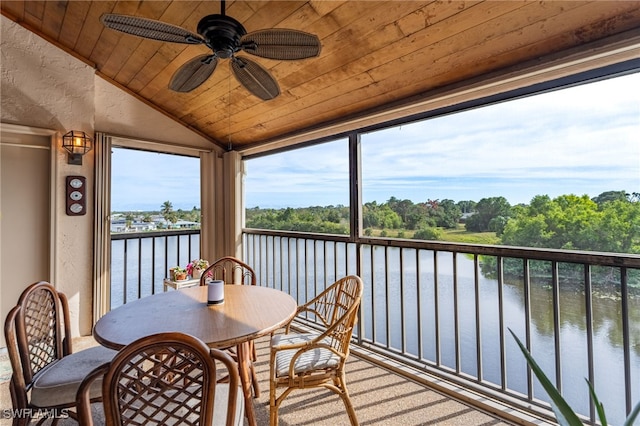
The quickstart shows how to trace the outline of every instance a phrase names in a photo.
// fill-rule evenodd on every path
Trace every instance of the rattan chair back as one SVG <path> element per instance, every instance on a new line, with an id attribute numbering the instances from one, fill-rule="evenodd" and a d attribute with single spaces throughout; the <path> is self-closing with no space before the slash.
<path id="1" fill-rule="evenodd" d="M 103 382 L 104 410 L 107 425 L 211 425 L 213 421 L 215 393 L 223 391 L 216 388 L 216 361 L 221 362 L 228 371 L 229 378 L 226 419 L 225 424 L 230 426 L 237 423 L 239 378 L 235 362 L 224 352 L 210 348 L 200 340 L 192 336 L 175 332 L 170 332 L 144 337 L 126 346 L 114 358 L 111 364 L 95 371 L 83 382 L 78 393 L 78 401 L 81 424 L 92 425 L 91 412 L 86 393 L 87 388 L 96 377 L 104 374 Z"/>
<path id="2" fill-rule="evenodd" d="M 41 410 L 49 410 L 43 418 L 69 415 L 75 418 L 75 413 L 67 409 L 76 407 L 75 393 L 81 380 L 95 367 L 111 360 L 116 351 L 101 347 L 92 347 L 76 353 L 72 351 L 68 301 L 64 294 L 57 291 L 51 283 L 40 281 L 29 286 L 23 291 L 16 305 L 7 315 L 4 329 L 8 353 L 12 369 L 12 374 L 9 387 L 14 413 L 13 425 L 27 425 L 33 417 L 41 416 Z M 101 400 L 99 384 L 89 390 L 93 402 Z"/>
<path id="3" fill-rule="evenodd" d="M 207 285 L 207 279 L 221 280 L 227 285 L 256 285 L 256 275 L 252 268 L 241 260 L 231 256 L 227 256 L 218 259 L 203 271 L 200 280 L 200 286 Z M 256 372 L 253 364 L 257 359 L 257 353 L 254 342 L 250 340 L 249 347 L 251 358 L 250 371 L 253 391 L 256 398 L 260 396 L 260 391 Z M 224 348 L 237 362 L 237 348 L 233 347 Z"/>
<path id="4" fill-rule="evenodd" d="M 11 359 L 20 358 L 20 366 L 12 364 L 16 378 L 20 382 L 19 387 L 26 389 L 37 373 L 55 361 L 60 359 L 71 352 L 70 340 L 66 337 L 70 335 L 70 328 L 66 320 L 69 316 L 67 300 L 64 294 L 58 293 L 50 283 L 44 281 L 30 285 L 21 295 L 16 306 L 10 311 L 5 324 L 5 331 L 9 354 Z M 15 374 L 17 370 L 21 370 L 23 374 Z M 15 341 L 15 346 L 8 344 Z M 11 350 L 16 349 L 17 353 Z"/>
<path id="5" fill-rule="evenodd" d="M 200 285 L 206 285 L 206 280 L 208 279 L 221 280 L 228 284 L 256 285 L 256 275 L 252 268 L 241 260 L 231 256 L 226 256 L 215 261 L 203 271 L 200 280 Z"/>
<path id="6" fill-rule="evenodd" d="M 319 336 L 320 340 L 328 341 L 331 347 L 346 358 L 349 351 L 349 345 L 353 330 L 357 322 L 358 309 L 363 290 L 363 284 L 358 276 L 347 276 L 337 281 L 314 298 L 298 308 L 297 316 L 303 313 L 309 319 L 315 322 L 321 322 L 327 329 Z"/>
<path id="7" fill-rule="evenodd" d="M 298 307 L 296 316 L 285 328 L 284 334 L 272 336 L 270 355 L 270 425 L 274 426 L 278 425 L 278 408 L 293 389 L 324 387 L 339 395 L 345 405 L 351 424 L 357 425 L 358 421 L 346 387 L 345 366 L 349 353 L 349 345 L 358 316 L 358 312 L 363 292 L 363 282 L 358 276 L 350 275 L 337 281 L 308 302 Z M 297 319 L 313 324 L 312 331 L 300 334 L 292 333 L 292 322 Z M 285 388 L 278 397 L 277 388 Z"/>

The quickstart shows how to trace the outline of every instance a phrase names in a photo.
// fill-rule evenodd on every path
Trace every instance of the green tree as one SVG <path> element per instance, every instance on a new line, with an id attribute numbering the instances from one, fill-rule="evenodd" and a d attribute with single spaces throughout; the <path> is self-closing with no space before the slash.
<path id="1" fill-rule="evenodd" d="M 477 203 L 475 201 L 469 200 L 465 200 L 467 201 L 460 201 L 456 203 L 456 206 L 460 209 L 461 213 L 470 213 L 474 211 Z"/>
<path id="2" fill-rule="evenodd" d="M 366 228 L 385 228 L 396 229 L 401 227 L 403 222 L 400 216 L 396 212 L 392 210 L 388 204 L 383 204 L 379 205 L 374 202 L 370 203 L 366 203 L 363 207 L 363 226 Z"/>
<path id="3" fill-rule="evenodd" d="M 407 199 L 401 200 L 396 199 L 395 197 L 391 197 L 387 202 L 387 206 L 393 211 L 397 213 L 403 223 L 407 221 L 407 216 L 414 206 L 413 202 Z"/>
<path id="4" fill-rule="evenodd" d="M 497 217 L 503 217 L 508 218 L 510 215 L 511 206 L 505 198 L 501 196 L 497 197 L 484 198 L 479 201 L 476 206 L 475 213 L 466 220 L 465 226 L 468 231 L 477 232 L 483 232 L 490 231 L 490 225 L 491 220 Z"/>
<path id="5" fill-rule="evenodd" d="M 177 223 L 178 218 L 176 213 L 173 209 L 172 203 L 169 201 L 165 201 L 162 205 L 160 210 L 161 214 L 165 220 L 165 221 L 170 222 L 173 224 Z"/>
<path id="6" fill-rule="evenodd" d="M 570 194 L 560 196 L 552 200 L 547 196 L 537 196 L 532 199 L 530 206 L 514 209 L 514 216 L 506 223 L 502 237 L 502 242 L 509 245 L 520 246 L 617 252 L 624 253 L 640 253 L 640 203 L 618 198 L 598 204 L 586 195 L 580 196 Z"/>
<path id="7" fill-rule="evenodd" d="M 405 228 L 410 230 L 417 229 L 429 223 L 435 226 L 435 222 L 429 218 L 429 213 L 428 213 L 426 204 L 422 203 L 418 203 L 411 206 L 405 214 L 403 222 Z"/>
<path id="8" fill-rule="evenodd" d="M 630 196 L 624 191 L 607 191 L 600 194 L 596 197 L 592 198 L 593 201 L 600 206 L 607 202 L 616 201 L 627 201 Z"/>
<path id="9" fill-rule="evenodd" d="M 130 212 L 125 215 L 125 224 L 127 229 L 131 228 L 132 225 L 135 219 L 134 215 Z"/>
<path id="10" fill-rule="evenodd" d="M 377 211 L 378 207 L 377 203 L 375 202 L 364 203 L 362 211 L 362 216 L 363 226 L 366 228 L 371 228 L 378 227 L 379 223 L 377 215 Z"/>
<path id="11" fill-rule="evenodd" d="M 434 209 L 429 213 L 435 218 L 435 222 L 437 226 L 449 229 L 455 228 L 459 222 L 462 212 L 459 207 L 453 200 L 445 199 L 438 202 Z"/>
<path id="12" fill-rule="evenodd" d="M 441 239 L 442 235 L 442 231 L 437 228 L 431 227 L 423 227 L 414 233 L 413 239 L 428 240 L 437 240 Z"/>
<path id="13" fill-rule="evenodd" d="M 640 253 L 640 201 L 633 202 L 619 200 L 607 203 L 601 207 L 602 214 L 600 223 L 596 224 L 597 228 L 592 230 L 595 235 L 594 240 L 598 241 L 599 248 L 595 249 L 605 251 L 627 253 Z"/>

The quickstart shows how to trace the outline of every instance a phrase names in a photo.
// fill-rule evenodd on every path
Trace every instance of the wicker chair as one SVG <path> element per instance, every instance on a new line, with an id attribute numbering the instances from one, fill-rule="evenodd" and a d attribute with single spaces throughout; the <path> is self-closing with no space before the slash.
<path id="1" fill-rule="evenodd" d="M 293 389 L 306 389 L 314 387 L 324 387 L 338 394 L 344 403 L 352 426 L 359 424 L 346 387 L 345 374 L 345 365 L 349 352 L 349 345 L 353 330 L 357 320 L 357 314 L 363 291 L 363 283 L 359 277 L 351 275 L 340 279 L 307 303 L 298 307 L 296 318 L 306 317 L 307 320 L 314 320 L 324 325 L 323 330 L 318 332 L 299 334 L 290 333 L 291 322 L 285 327 L 285 334 L 279 334 L 272 337 L 270 355 L 270 424 L 274 426 L 278 425 L 278 408 Z M 278 397 L 276 392 L 280 386 L 286 389 Z"/>
<path id="2" fill-rule="evenodd" d="M 81 382 L 94 368 L 112 359 L 116 352 L 99 346 L 87 349 L 76 353 L 72 352 L 68 302 L 64 294 L 57 291 L 50 283 L 42 281 L 30 285 L 22 293 L 17 304 L 9 313 L 5 321 L 5 338 L 13 374 L 9 386 L 13 407 L 20 415 L 13 418 L 13 425 L 27 425 L 33 416 L 41 415 L 40 425 L 49 416 L 53 417 L 70 415 L 75 418 L 75 413 L 68 409 L 76 407 L 76 393 Z M 101 385 L 99 381 L 90 389 L 89 396 L 92 401 L 99 401 L 101 397 Z M 57 423 L 57 417 L 52 424 Z"/>
<path id="3" fill-rule="evenodd" d="M 200 340 L 192 336 L 175 332 L 166 332 L 144 337 L 126 346 L 116 355 L 111 363 L 97 368 L 82 382 L 76 395 L 81 425 L 93 426 L 89 396 L 89 390 L 95 380 L 103 376 L 102 383 L 104 414 L 107 425 L 228 425 L 242 425 L 244 421 L 244 398 L 239 389 L 239 379 L 236 364 L 225 352 L 210 348 Z M 219 360 L 229 375 L 229 384 L 216 384 L 216 369 Z"/>
<path id="4" fill-rule="evenodd" d="M 219 259 L 214 262 L 202 272 L 200 280 L 200 285 L 206 285 L 206 280 L 209 279 L 221 280 L 228 284 L 252 285 L 256 285 L 256 277 L 255 273 L 251 267 L 237 258 L 228 256 Z"/>
<path id="5" fill-rule="evenodd" d="M 211 279 L 224 281 L 225 285 L 256 285 L 256 274 L 250 266 L 235 257 L 230 256 L 226 256 L 215 261 L 203 271 L 200 280 L 200 285 L 207 285 L 207 280 Z M 257 359 L 257 354 L 253 340 L 249 344 L 249 350 L 251 354 L 251 359 L 250 370 L 253 392 L 256 399 L 260 396 L 260 390 L 256 372 L 253 364 Z M 233 358 L 237 360 L 237 348 L 225 348 Z"/>

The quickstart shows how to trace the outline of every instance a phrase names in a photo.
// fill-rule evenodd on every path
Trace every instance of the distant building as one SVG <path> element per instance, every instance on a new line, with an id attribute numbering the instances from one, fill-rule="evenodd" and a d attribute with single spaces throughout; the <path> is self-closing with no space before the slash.
<path id="1" fill-rule="evenodd" d="M 163 216 L 159 215 L 155 215 L 151 216 L 151 222 L 142 221 L 142 215 L 134 217 L 133 221 L 128 221 L 123 214 L 116 213 L 112 215 L 110 229 L 111 233 L 139 232 L 150 231 L 161 229 L 200 229 L 200 223 L 191 221 L 179 220 L 175 223 L 165 220 Z"/>
<path id="2" fill-rule="evenodd" d="M 460 223 L 465 223 L 467 219 L 475 214 L 475 212 L 470 212 L 468 213 L 462 213 L 462 214 L 459 220 Z"/>

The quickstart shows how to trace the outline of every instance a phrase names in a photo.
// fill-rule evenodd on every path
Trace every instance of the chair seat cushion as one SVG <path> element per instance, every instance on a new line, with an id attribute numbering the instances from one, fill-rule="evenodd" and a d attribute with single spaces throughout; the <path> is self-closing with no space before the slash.
<path id="1" fill-rule="evenodd" d="M 213 425 L 222 425 L 226 424 L 226 418 L 228 409 L 227 406 L 229 390 L 229 384 L 224 383 L 216 384 L 215 391 Z M 242 390 L 238 388 L 236 400 L 236 407 L 234 420 L 235 420 L 233 424 L 239 426 L 244 424 L 244 415 L 245 411 L 244 402 L 244 396 Z"/>
<path id="2" fill-rule="evenodd" d="M 85 376 L 95 368 L 111 360 L 117 352 L 101 346 L 96 346 L 69 355 L 51 364 L 37 374 L 31 390 L 31 404 L 40 407 L 58 406 L 62 405 L 75 404 L 77 390 Z M 101 396 L 102 378 L 95 380 L 91 388 L 90 395 L 92 399 Z"/>
<path id="3" fill-rule="evenodd" d="M 295 374 L 315 370 L 319 370 L 338 367 L 340 361 L 340 357 L 328 349 L 324 348 L 313 348 L 300 355 L 296 360 L 294 370 Z M 275 335 L 272 340 L 272 346 L 276 347 L 294 344 L 298 344 L 316 339 L 320 335 L 312 333 L 306 334 L 297 334 Z M 276 365 L 276 376 L 281 377 L 288 376 L 290 364 L 294 356 L 299 349 L 286 349 L 276 353 L 275 361 Z M 329 338 L 320 342 L 330 344 Z"/>

